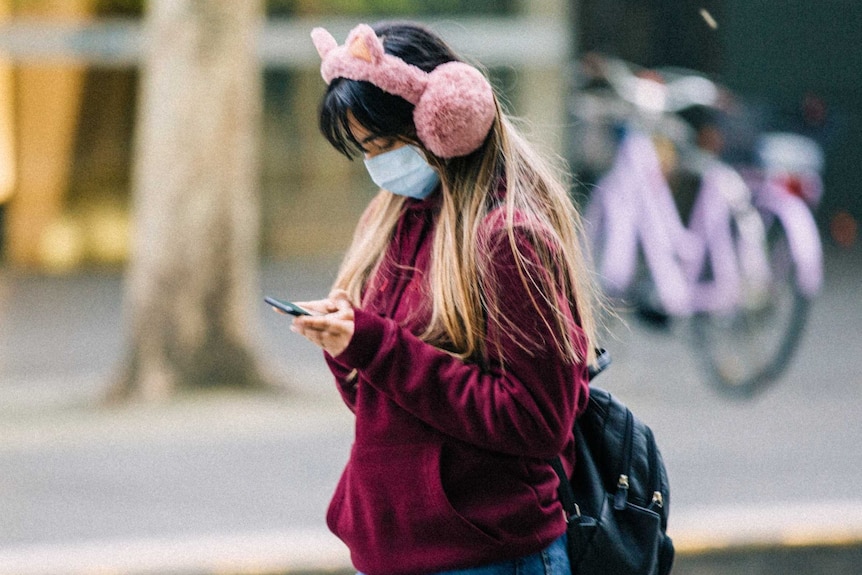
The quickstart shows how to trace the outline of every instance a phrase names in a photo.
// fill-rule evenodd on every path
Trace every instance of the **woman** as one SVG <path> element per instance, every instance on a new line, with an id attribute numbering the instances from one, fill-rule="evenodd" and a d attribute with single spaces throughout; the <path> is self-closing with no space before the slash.
<path id="1" fill-rule="evenodd" d="M 316 315 L 295 318 L 292 329 L 322 347 L 343 399 L 356 416 L 355 445 L 327 513 L 328 526 L 348 545 L 355 568 L 370 575 L 445 573 L 537 573 L 570 573 L 565 551 L 565 520 L 557 495 L 557 478 L 547 460 L 561 454 L 570 472 L 574 457 L 573 421 L 588 399 L 587 372 L 594 344 L 593 293 L 579 248 L 577 215 L 561 180 L 536 154 L 501 111 L 489 83 L 477 69 L 461 61 L 439 37 L 415 23 L 382 23 L 373 28 L 359 24 L 342 47 L 323 29 L 311 33 L 322 60 L 321 73 L 329 85 L 321 105 L 320 124 L 324 136 L 347 157 L 363 155 L 370 175 L 382 189 L 365 210 L 329 298 L 302 304 Z"/>

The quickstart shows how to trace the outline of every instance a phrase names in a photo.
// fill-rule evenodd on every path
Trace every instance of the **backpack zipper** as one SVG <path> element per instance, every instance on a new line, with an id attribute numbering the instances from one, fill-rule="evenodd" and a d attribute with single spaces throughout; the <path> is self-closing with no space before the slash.
<path id="1" fill-rule="evenodd" d="M 651 430 L 647 427 L 646 432 L 647 436 L 648 458 L 649 464 L 652 471 L 652 487 L 654 490 L 648 509 L 653 510 L 656 508 L 663 509 L 664 505 L 664 500 L 661 490 L 661 480 L 655 447 L 654 437 Z"/>
<path id="2" fill-rule="evenodd" d="M 626 419 L 624 443 L 623 448 L 622 465 L 623 469 L 618 479 L 617 486 L 617 490 L 614 499 L 614 507 L 617 511 L 625 509 L 627 503 L 629 486 L 629 477 L 628 475 L 631 464 L 631 454 L 633 438 L 633 416 L 630 410 L 626 409 Z"/>

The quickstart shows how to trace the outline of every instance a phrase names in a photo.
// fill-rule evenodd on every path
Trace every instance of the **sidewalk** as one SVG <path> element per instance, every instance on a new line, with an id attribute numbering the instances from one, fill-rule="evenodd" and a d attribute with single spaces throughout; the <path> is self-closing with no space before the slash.
<path id="1" fill-rule="evenodd" d="M 293 392 L 282 397 L 229 394 L 182 398 L 163 406 L 131 406 L 102 411 L 87 404 L 104 386 L 119 356 L 121 337 L 120 279 L 113 276 L 39 279 L 0 275 L 0 575 L 140 573 L 183 574 L 350 572 L 346 549 L 327 531 L 323 520 L 327 502 L 350 448 L 352 419 L 335 394 L 317 350 L 288 331 L 284 319 L 260 305 L 265 349 L 281 369 Z M 862 359 L 862 302 L 859 288 L 862 260 L 857 253 L 830 253 L 826 290 L 815 306 L 803 346 L 785 378 L 765 394 L 748 402 L 727 401 L 704 386 L 681 337 L 646 330 L 633 321 L 608 344 L 614 364 L 596 383 L 617 393 L 655 432 L 670 474 L 672 495 L 670 529 L 680 555 L 674 573 L 772 573 L 766 567 L 795 565 L 794 573 L 850 573 L 862 554 L 862 501 L 852 483 L 862 470 Z M 301 262 L 265 266 L 261 291 L 300 299 L 324 292 L 334 267 Z"/>
<path id="2" fill-rule="evenodd" d="M 3 471 L 0 529 L 7 536 L 0 546 L 0 575 L 87 574 L 185 574 L 350 572 L 347 551 L 322 525 L 322 515 L 340 463 L 344 461 L 351 433 L 349 418 L 338 403 L 306 399 L 296 401 L 225 395 L 182 401 L 159 407 L 136 406 L 97 414 L 87 410 L 55 411 L 14 419 L 5 418 L 0 426 L 0 467 Z M 755 571 L 739 570 L 740 562 L 760 565 L 764 556 L 802 554 L 817 564 L 856 561 L 862 547 L 862 503 L 856 501 L 783 501 L 760 505 L 673 505 L 670 530 L 678 551 L 677 573 L 772 573 L 761 566 Z M 850 573 L 856 571 L 797 571 L 793 573 Z M 673 444 L 672 438 L 660 437 L 662 444 Z M 30 492 L 31 502 L 17 500 Z M 182 518 L 166 518 L 176 511 Z M 725 571 L 715 566 L 730 563 Z M 52 492 L 62 485 L 66 492 Z"/>

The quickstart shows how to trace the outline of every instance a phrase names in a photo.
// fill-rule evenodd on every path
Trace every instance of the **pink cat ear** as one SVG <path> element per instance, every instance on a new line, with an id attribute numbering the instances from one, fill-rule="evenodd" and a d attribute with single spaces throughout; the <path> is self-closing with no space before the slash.
<path id="1" fill-rule="evenodd" d="M 352 30 L 347 39 L 346 43 L 349 53 L 354 57 L 372 64 L 377 64 L 383 59 L 384 51 L 382 41 L 377 36 L 371 27 L 366 24 L 359 24 Z"/>
<path id="2" fill-rule="evenodd" d="M 337 42 L 333 36 L 328 31 L 321 27 L 317 27 L 312 30 L 311 35 L 313 43 L 320 57 L 325 58 L 328 53 L 338 47 Z"/>

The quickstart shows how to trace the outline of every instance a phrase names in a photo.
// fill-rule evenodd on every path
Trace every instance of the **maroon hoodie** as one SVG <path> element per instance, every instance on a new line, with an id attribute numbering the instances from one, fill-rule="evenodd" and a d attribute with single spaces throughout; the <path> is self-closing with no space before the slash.
<path id="1" fill-rule="evenodd" d="M 499 210 L 486 219 L 481 233 L 487 234 L 499 290 L 485 297 L 496 300 L 505 316 L 541 344 L 530 345 L 512 329 L 488 327 L 490 361 L 485 367 L 459 359 L 418 339 L 431 314 L 427 283 L 432 237 L 441 202 L 439 191 L 426 200 L 408 200 L 383 266 L 369 284 L 363 309 L 356 309 L 354 334 L 348 348 L 336 358 L 326 356 L 343 398 L 355 415 L 355 438 L 350 457 L 327 512 L 328 527 L 348 545 L 355 568 L 369 575 L 413 575 L 481 565 L 531 554 L 546 547 L 566 530 L 563 512 L 556 493 L 558 480 L 547 460 L 561 453 L 569 472 L 574 462 L 573 420 L 586 404 L 588 393 L 586 365 L 566 363 L 560 355 L 548 328 L 534 309 L 532 299 L 542 305 L 551 294 L 530 293 L 521 282 Z M 531 261 L 538 262 L 532 243 L 519 233 L 519 250 Z M 575 339 L 585 353 L 585 336 L 570 317 Z"/>

